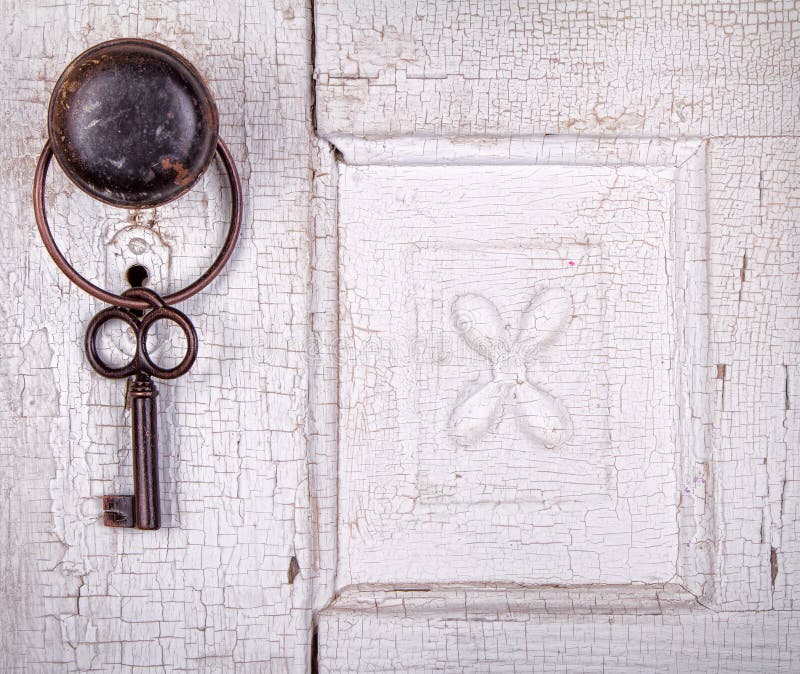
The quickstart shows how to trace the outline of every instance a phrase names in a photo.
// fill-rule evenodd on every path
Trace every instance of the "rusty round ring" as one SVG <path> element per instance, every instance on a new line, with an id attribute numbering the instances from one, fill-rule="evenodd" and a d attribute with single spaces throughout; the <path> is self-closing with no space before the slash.
<path id="1" fill-rule="evenodd" d="M 45 247 L 58 268 L 75 284 L 86 292 L 106 303 L 129 309 L 144 310 L 151 307 L 146 300 L 126 297 L 107 291 L 92 283 L 74 269 L 59 248 L 50 229 L 47 219 L 45 201 L 45 189 L 47 172 L 53 156 L 52 147 L 48 139 L 41 153 L 36 167 L 33 194 L 33 201 L 36 224 Z M 216 151 L 225 169 L 231 189 L 231 213 L 228 233 L 220 253 L 207 270 L 191 284 L 163 298 L 165 304 L 175 304 L 193 296 L 210 284 L 222 270 L 232 255 L 241 229 L 242 205 L 242 190 L 239 175 L 229 151 L 224 142 L 218 138 Z"/>

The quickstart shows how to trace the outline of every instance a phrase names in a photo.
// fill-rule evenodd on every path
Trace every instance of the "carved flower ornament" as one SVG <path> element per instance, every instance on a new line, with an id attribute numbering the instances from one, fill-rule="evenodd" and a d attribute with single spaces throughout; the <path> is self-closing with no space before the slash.
<path id="1" fill-rule="evenodd" d="M 534 443 L 549 449 L 558 448 L 571 437 L 572 423 L 569 413 L 563 404 L 544 389 L 541 382 L 537 380 L 534 364 L 538 356 L 551 346 L 566 329 L 572 318 L 573 306 L 570 294 L 561 287 L 548 287 L 538 291 L 521 313 L 518 328 L 514 329 L 502 317 L 494 303 L 479 294 L 460 295 L 452 304 L 452 317 L 455 327 L 469 347 L 488 361 L 493 369 L 491 379 L 488 383 L 463 389 L 449 422 L 451 433 L 458 443 L 467 446 L 475 445 L 488 434 L 496 430 L 506 413 L 510 413 L 521 433 Z"/>

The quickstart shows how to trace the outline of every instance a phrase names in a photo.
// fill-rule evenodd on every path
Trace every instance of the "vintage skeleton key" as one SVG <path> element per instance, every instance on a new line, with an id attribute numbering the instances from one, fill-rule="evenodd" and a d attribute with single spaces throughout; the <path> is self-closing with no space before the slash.
<path id="1" fill-rule="evenodd" d="M 134 466 L 134 495 L 104 496 L 104 525 L 157 530 L 160 526 L 156 398 L 159 392 L 152 379 L 172 379 L 190 370 L 197 354 L 197 335 L 187 316 L 171 306 L 200 292 L 220 273 L 232 255 L 241 227 L 242 193 L 240 180 L 230 153 L 218 135 L 218 113 L 209 89 L 196 69 L 180 55 L 165 46 L 146 40 L 127 38 L 101 43 L 80 54 L 64 71 L 53 90 L 48 111 L 48 139 L 37 163 L 33 199 L 37 225 L 45 247 L 61 271 L 84 291 L 113 306 L 100 311 L 88 325 L 85 340 L 86 357 L 96 372 L 112 379 L 130 378 L 129 393 L 132 411 L 132 443 Z M 231 187 L 231 213 L 227 236 L 220 252 L 209 268 L 191 284 L 163 298 L 149 288 L 132 288 L 120 295 L 98 287 L 75 270 L 58 247 L 47 221 L 45 202 L 45 180 L 53 156 L 75 186 L 106 204 L 129 209 L 153 208 L 177 199 L 193 187 L 217 155 L 221 161 Z M 173 368 L 160 368 L 147 352 L 147 333 L 158 320 L 172 321 L 182 329 L 188 346 L 183 360 Z M 99 356 L 96 340 L 101 327 L 111 320 L 120 320 L 130 327 L 136 337 L 136 351 L 130 363 L 112 368 Z"/>
<path id="2" fill-rule="evenodd" d="M 95 371 L 104 377 L 118 379 L 130 377 L 129 395 L 132 413 L 132 443 L 134 486 L 135 496 L 104 496 L 104 525 L 115 527 L 137 527 L 141 529 L 158 529 L 160 525 L 156 398 L 159 392 L 152 378 L 171 379 L 181 376 L 191 368 L 197 356 L 197 336 L 191 321 L 181 312 L 167 305 L 154 291 L 144 288 L 132 288 L 124 293 L 124 297 L 134 297 L 147 301 L 151 308 L 141 319 L 132 310 L 115 307 L 104 309 L 94 317 L 87 328 L 85 339 L 85 349 L 87 358 Z M 187 343 L 186 354 L 179 364 L 171 368 L 162 368 L 155 364 L 147 349 L 147 335 L 157 320 L 168 320 L 177 324 L 183 332 Z M 97 347 L 97 338 L 101 328 L 111 320 L 121 320 L 129 326 L 135 335 L 136 347 L 133 358 L 125 366 L 111 367 L 100 357 Z"/>

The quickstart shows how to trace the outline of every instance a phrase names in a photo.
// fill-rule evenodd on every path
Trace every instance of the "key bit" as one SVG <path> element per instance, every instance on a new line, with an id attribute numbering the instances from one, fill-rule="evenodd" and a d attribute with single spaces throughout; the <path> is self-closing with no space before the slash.
<path id="1" fill-rule="evenodd" d="M 105 526 L 119 528 L 130 528 L 136 526 L 135 509 L 135 499 L 133 495 L 103 495 L 103 505 L 104 515 L 103 522 Z"/>

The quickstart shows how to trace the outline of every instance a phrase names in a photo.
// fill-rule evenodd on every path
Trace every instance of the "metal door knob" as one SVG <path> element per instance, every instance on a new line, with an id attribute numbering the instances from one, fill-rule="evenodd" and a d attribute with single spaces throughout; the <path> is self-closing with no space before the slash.
<path id="1" fill-rule="evenodd" d="M 184 194 L 195 184 L 211 163 L 217 145 L 218 117 L 216 106 L 209 90 L 197 70 L 179 54 L 157 43 L 135 39 L 120 39 L 96 45 L 82 54 L 67 67 L 56 84 L 49 106 L 48 129 L 55 157 L 69 178 L 87 193 L 109 204 L 126 208 L 145 208 L 164 204 Z"/>

